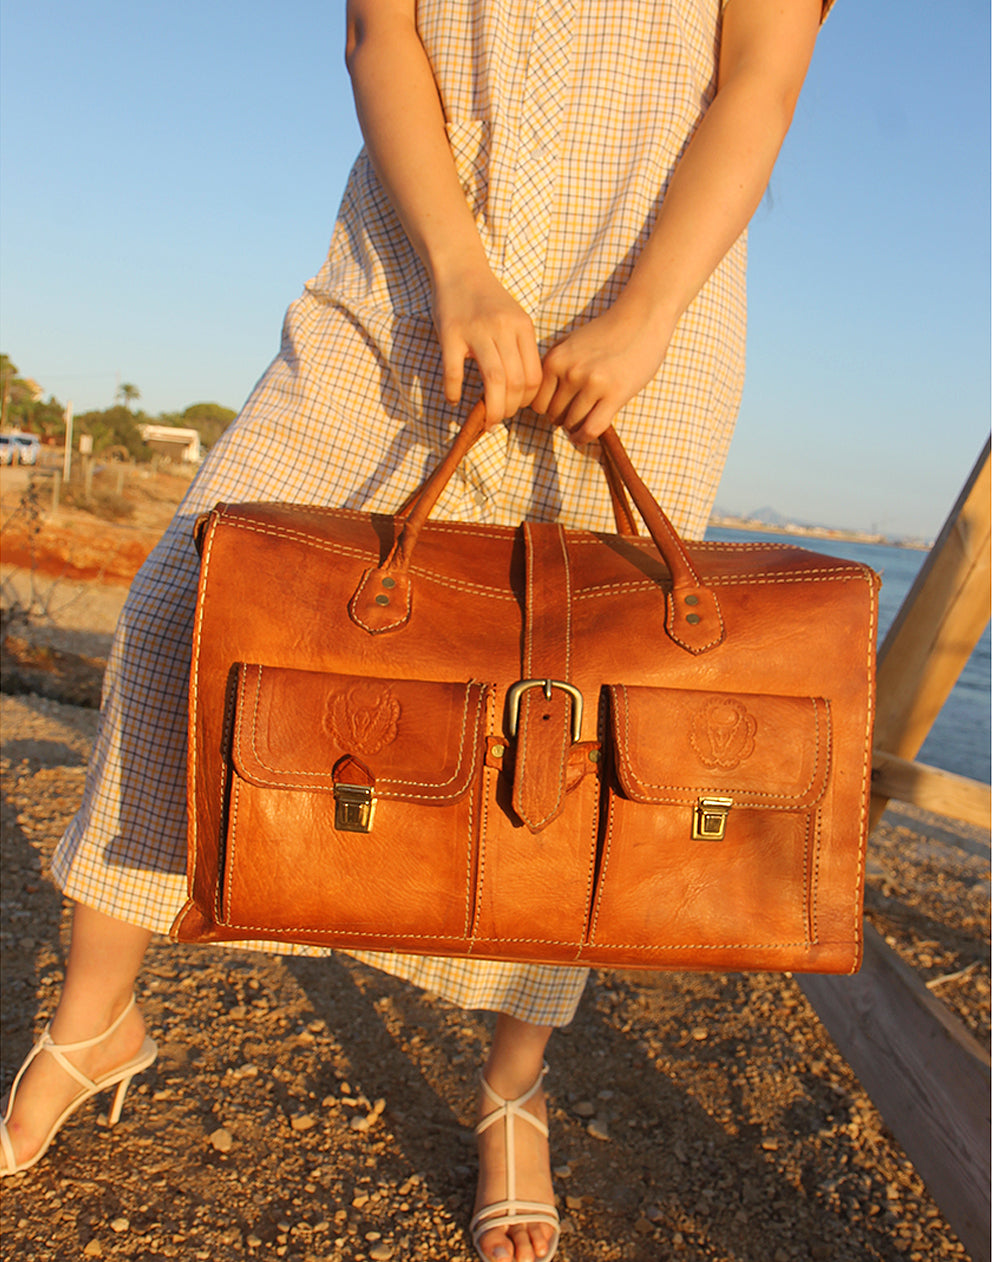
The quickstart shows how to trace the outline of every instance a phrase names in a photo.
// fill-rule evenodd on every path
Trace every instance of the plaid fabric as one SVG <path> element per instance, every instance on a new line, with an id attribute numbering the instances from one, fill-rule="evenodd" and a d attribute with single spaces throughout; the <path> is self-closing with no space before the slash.
<path id="1" fill-rule="evenodd" d="M 260 381 L 238 419 L 213 448 L 164 537 L 136 578 L 121 618 L 106 678 L 103 721 L 87 778 L 84 803 L 58 848 L 53 870 L 66 895 L 119 918 L 165 933 L 185 897 L 185 742 L 190 634 L 198 566 L 189 535 L 195 516 L 218 501 L 274 499 L 377 511 L 393 511 L 436 461 L 464 412 L 445 405 L 426 277 L 363 151 L 350 174 L 327 262 L 287 313 L 280 354 Z M 457 169 L 494 271 L 533 316 L 542 348 L 613 302 L 652 223 L 673 165 L 714 94 L 721 0 L 640 0 L 618 9 L 602 0 L 547 0 L 527 5 L 481 0 L 419 0 L 418 22 L 438 83 Z M 640 473 L 684 533 L 702 535 L 730 439 L 744 373 L 745 243 L 739 240 L 682 319 L 661 373 L 623 413 L 617 423 Z M 479 443 L 437 507 L 437 517 L 513 525 L 527 517 L 611 530 L 609 501 L 598 465 L 526 411 Z M 468 1007 L 494 1008 L 540 1024 L 565 1024 L 575 1010 L 586 971 L 366 954 L 360 956 Z"/>

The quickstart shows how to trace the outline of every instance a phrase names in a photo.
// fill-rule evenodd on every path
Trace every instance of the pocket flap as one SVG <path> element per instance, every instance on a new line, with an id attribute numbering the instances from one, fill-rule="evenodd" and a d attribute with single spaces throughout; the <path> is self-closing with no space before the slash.
<path id="1" fill-rule="evenodd" d="M 231 755 L 239 777 L 262 787 L 334 792 L 333 768 L 341 760 L 351 756 L 371 772 L 377 797 L 444 805 L 463 796 L 478 770 L 489 686 L 476 682 L 457 683 L 380 679 L 243 664 L 239 666 Z"/>
<path id="2" fill-rule="evenodd" d="M 692 804 L 706 794 L 732 798 L 735 806 L 785 810 L 808 809 L 824 794 L 830 762 L 830 717 L 828 703 L 820 697 L 794 697 L 611 685 L 607 690 L 610 699 L 612 739 L 617 774 L 623 793 L 634 801 L 653 804 Z"/>

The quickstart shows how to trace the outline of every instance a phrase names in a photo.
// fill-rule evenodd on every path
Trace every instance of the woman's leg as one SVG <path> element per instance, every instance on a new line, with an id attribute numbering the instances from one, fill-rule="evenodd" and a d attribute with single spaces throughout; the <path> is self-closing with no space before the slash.
<path id="1" fill-rule="evenodd" d="M 493 1090 L 505 1099 L 512 1100 L 526 1093 L 541 1076 L 546 1048 L 553 1027 L 535 1025 L 501 1013 L 498 1018 L 484 1076 Z M 517 1121 L 515 1129 L 517 1195 L 523 1200 L 554 1205 L 554 1198 L 547 1141 L 535 1127 Z M 483 1234 L 478 1242 L 484 1254 L 496 1262 L 533 1262 L 546 1255 L 553 1233 L 549 1227 L 539 1224 L 494 1229 Z M 475 1211 L 507 1197 L 506 1147 L 503 1127 L 497 1123 L 479 1135 L 480 1172 Z M 524 1107 L 546 1124 L 545 1096 L 541 1089 Z M 479 1104 L 479 1120 L 493 1110 L 492 1100 L 482 1091 Z"/>
<path id="2" fill-rule="evenodd" d="M 127 1005 L 133 993 L 135 980 L 151 936 L 150 932 L 77 903 L 74 907 L 71 940 L 62 995 L 51 1025 L 51 1037 L 56 1044 L 79 1042 L 96 1037 L 108 1030 Z M 19 1084 L 7 1129 L 18 1162 L 26 1160 L 35 1154 L 56 1119 L 80 1091 L 80 1085 L 49 1055 L 37 1055 Z M 138 1055 L 145 1037 L 144 1020 L 136 1006 L 108 1038 L 89 1048 L 68 1055 L 67 1059 L 89 1078 L 97 1080 Z"/>

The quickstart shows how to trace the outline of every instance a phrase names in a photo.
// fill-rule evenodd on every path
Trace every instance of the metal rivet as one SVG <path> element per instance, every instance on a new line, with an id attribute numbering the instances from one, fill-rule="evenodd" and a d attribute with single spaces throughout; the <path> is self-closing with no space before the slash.
<path id="1" fill-rule="evenodd" d="M 595 749 L 588 751 L 588 760 L 594 763 L 599 762 L 601 758 L 601 751 Z"/>
<path id="2" fill-rule="evenodd" d="M 384 595 L 379 595 L 375 597 L 375 604 L 382 606 L 388 606 L 390 602 L 389 597 Z"/>
<path id="3" fill-rule="evenodd" d="M 382 578 L 381 583 L 384 588 L 391 589 L 396 586 L 396 580 L 391 577 L 387 576 Z"/>
<path id="4" fill-rule="evenodd" d="M 505 753 L 505 745 L 497 744 L 492 746 L 491 752 L 494 758 L 502 758 Z"/>
<path id="5" fill-rule="evenodd" d="M 687 622 L 694 625 L 700 623 L 701 619 L 700 615 L 694 613 L 687 615 Z"/>
<path id="6" fill-rule="evenodd" d="M 687 605 L 694 606 L 699 604 L 699 597 L 696 595 L 689 595 L 685 597 L 685 602 Z"/>

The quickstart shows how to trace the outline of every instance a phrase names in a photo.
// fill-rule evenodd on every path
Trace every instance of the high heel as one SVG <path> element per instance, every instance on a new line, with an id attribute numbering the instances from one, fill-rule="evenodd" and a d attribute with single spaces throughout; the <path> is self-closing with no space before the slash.
<path id="1" fill-rule="evenodd" d="M 499 1121 L 503 1121 L 506 1158 L 506 1199 L 484 1206 L 473 1215 L 470 1224 L 474 1247 L 484 1262 L 490 1262 L 479 1245 L 482 1235 L 493 1228 L 506 1227 L 521 1223 L 544 1224 L 552 1229 L 553 1235 L 549 1249 L 540 1262 L 551 1262 L 557 1251 L 560 1235 L 560 1222 L 557 1210 L 553 1204 L 517 1200 L 516 1185 L 514 1119 L 526 1120 L 547 1139 L 548 1129 L 546 1124 L 523 1107 L 540 1089 L 547 1070 L 546 1064 L 534 1084 L 522 1095 L 512 1100 L 505 1099 L 494 1090 L 483 1075 L 480 1080 L 485 1094 L 497 1106 L 477 1124 L 474 1132 L 478 1135 Z"/>
<path id="2" fill-rule="evenodd" d="M 130 1002 L 112 1024 L 100 1036 L 71 1044 L 57 1044 L 52 1040 L 48 1024 L 20 1068 L 11 1088 L 7 1108 L 0 1123 L 0 1147 L 5 1162 L 0 1171 L 0 1178 L 27 1171 L 42 1158 L 63 1124 L 88 1098 L 117 1085 L 108 1121 L 111 1126 L 119 1120 L 125 1096 L 133 1076 L 150 1066 L 157 1058 L 157 1045 L 147 1036 L 137 1056 L 96 1080 L 90 1079 L 65 1058 L 67 1054 L 94 1047 L 112 1035 L 120 1026 L 136 1003 L 133 994 Z M 84 1088 L 62 1112 L 53 1124 L 37 1152 L 30 1158 L 19 1163 L 16 1158 L 7 1127 L 14 1105 L 19 1084 L 29 1065 L 42 1051 L 51 1054 L 61 1068 Z"/>

